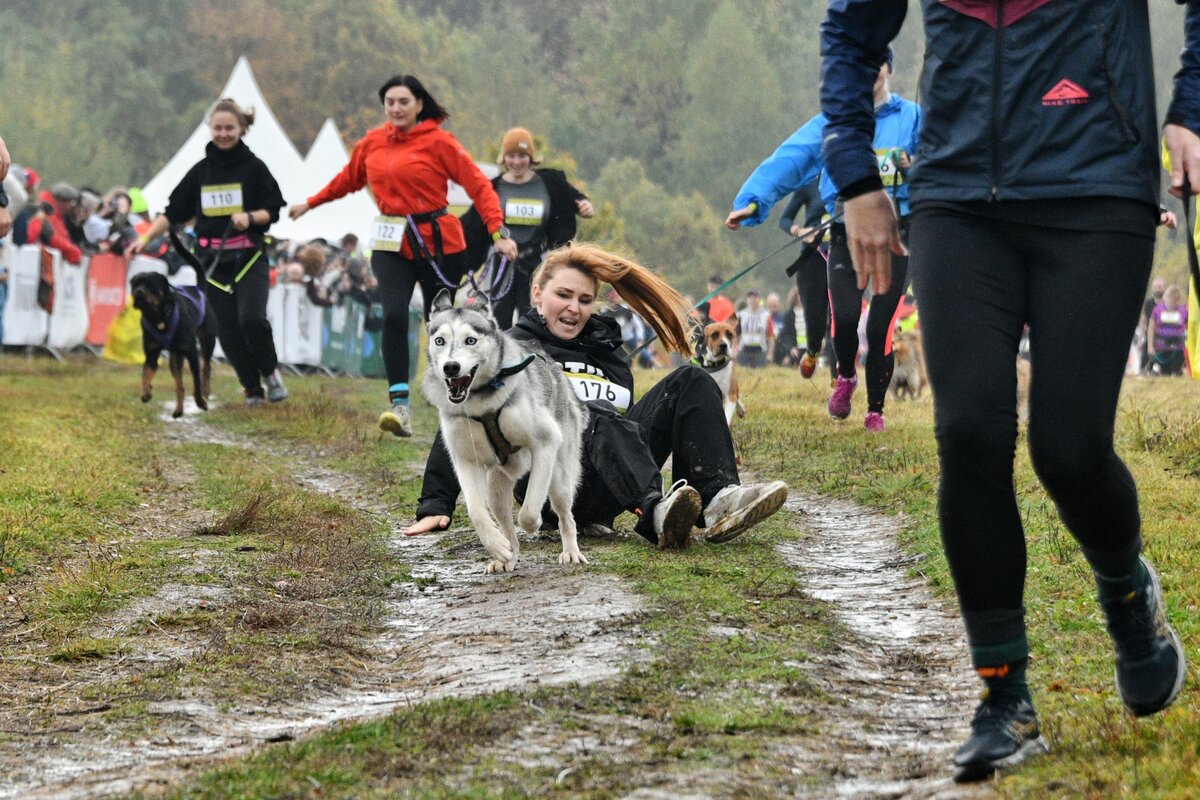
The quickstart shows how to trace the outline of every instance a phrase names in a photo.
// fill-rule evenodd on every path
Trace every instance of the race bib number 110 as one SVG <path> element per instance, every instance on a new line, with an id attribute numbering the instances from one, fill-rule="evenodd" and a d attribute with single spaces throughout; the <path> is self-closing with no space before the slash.
<path id="1" fill-rule="evenodd" d="M 201 187 L 201 210 L 203 215 L 209 217 L 216 217 L 229 216 L 243 211 L 243 191 L 240 183 L 221 185 L 206 185 Z"/>

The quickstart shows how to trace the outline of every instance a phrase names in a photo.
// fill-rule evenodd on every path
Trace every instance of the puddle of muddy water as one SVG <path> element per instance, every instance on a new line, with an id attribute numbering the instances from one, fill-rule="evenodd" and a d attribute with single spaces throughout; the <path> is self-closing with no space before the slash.
<path id="1" fill-rule="evenodd" d="M 918 560 L 903 553 L 895 537 L 898 520 L 839 500 L 793 494 L 786 507 L 799 515 L 811 536 L 779 546 L 782 556 L 802 574 L 807 593 L 833 604 L 848 638 L 830 653 L 804 666 L 832 697 L 845 700 L 845 713 L 828 719 L 824 733 L 835 755 L 813 760 L 813 753 L 796 753 L 799 762 L 834 776 L 833 782 L 810 797 L 875 798 L 974 798 L 992 795 L 986 787 L 957 786 L 951 782 L 950 757 L 967 732 L 977 693 L 961 624 L 946 604 L 934 598 L 924 581 L 909 575 Z"/>
<path id="2" fill-rule="evenodd" d="M 643 602 L 615 578 L 584 568 L 557 564 L 557 547 L 528 547 L 515 574 L 483 576 L 484 553 L 473 532 L 460 530 L 437 537 L 407 538 L 397 534 L 392 543 L 417 580 L 394 588 L 383 632 L 368 645 L 370 682 L 285 706 L 225 708 L 216 701 L 181 696 L 150 704 L 147 732 L 136 740 L 73 731 L 0 742 L 0 761 L 17 766 L 0 779 L 0 798 L 77 798 L 98 797 L 180 780 L 192 764 L 243 753 L 266 742 L 290 739 L 340 723 L 384 716 L 397 708 L 438 699 L 537 686 L 591 682 L 615 676 L 642 657 L 648 640 L 637 625 Z M 300 483 L 387 519 L 395 530 L 400 526 L 381 501 L 352 478 L 296 458 Z M 244 438 L 214 430 L 195 416 L 172 421 L 164 434 L 170 441 L 250 447 Z M 108 622 L 116 629 L 156 608 L 189 602 L 200 593 L 173 584 Z M 455 537 L 448 551 L 445 536 Z"/>

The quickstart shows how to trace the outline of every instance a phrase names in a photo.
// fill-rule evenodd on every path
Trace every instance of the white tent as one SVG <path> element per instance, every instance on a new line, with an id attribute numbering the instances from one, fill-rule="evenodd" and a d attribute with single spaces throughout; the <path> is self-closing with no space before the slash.
<path id="1" fill-rule="evenodd" d="M 255 154 L 264 161 L 280 185 L 285 202 L 289 205 L 303 201 L 320 189 L 348 163 L 348 153 L 332 120 L 327 119 L 307 155 L 303 158 L 272 112 L 255 79 L 247 59 L 243 56 L 238 61 L 226 85 L 218 97 L 231 97 L 244 107 L 254 107 L 256 120 L 244 140 Z M 372 219 L 379 213 L 374 201 L 365 189 L 315 209 L 296 221 L 288 220 L 285 207 L 279 221 L 270 228 L 273 236 L 304 241 L 320 237 L 334 243 L 349 231 L 357 234 L 365 247 Z M 207 123 L 203 120 L 179 150 L 142 189 L 151 214 L 156 214 L 165 209 L 170 193 L 191 167 L 205 156 L 205 146 L 211 139 Z M 448 204 L 453 212 L 460 213 L 472 203 L 461 186 L 450 182 Z M 499 173 L 496 165 L 476 162 L 489 179 Z"/>

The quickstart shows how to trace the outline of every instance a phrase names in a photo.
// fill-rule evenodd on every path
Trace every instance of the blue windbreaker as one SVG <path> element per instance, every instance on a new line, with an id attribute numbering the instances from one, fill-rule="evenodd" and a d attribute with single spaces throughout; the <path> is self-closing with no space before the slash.
<path id="1" fill-rule="evenodd" d="M 1158 138 L 1147 0 L 922 0 L 927 46 L 920 90 L 924 115 L 919 158 L 910 173 L 912 201 L 1024 200 L 1100 196 L 1134 199 L 1156 206 L 1159 200 Z M 896 0 L 830 0 L 827 19 L 822 26 L 822 110 L 827 119 L 823 149 L 828 171 L 846 198 L 880 188 L 872 147 L 871 89 L 877 64 L 905 18 L 907 3 Z M 1200 2 L 1190 0 L 1187 11 L 1187 46 L 1168 118 L 1200 133 Z"/>
<path id="2" fill-rule="evenodd" d="M 820 174 L 820 193 L 828 213 L 832 214 L 839 189 L 824 167 L 822 138 L 826 122 L 824 114 L 818 114 L 782 143 L 770 157 L 760 164 L 748 178 L 734 200 L 733 209 L 745 208 L 752 202 L 758 204 L 754 214 L 742 221 L 743 225 L 753 227 L 765 221 L 774 205 L 785 196 L 801 188 Z M 895 198 L 902 216 L 908 214 L 908 184 L 897 168 L 898 151 L 907 152 L 911 157 L 916 154 L 922 115 L 917 104 L 893 94 L 874 114 L 875 127 L 873 145 L 877 175 Z"/>

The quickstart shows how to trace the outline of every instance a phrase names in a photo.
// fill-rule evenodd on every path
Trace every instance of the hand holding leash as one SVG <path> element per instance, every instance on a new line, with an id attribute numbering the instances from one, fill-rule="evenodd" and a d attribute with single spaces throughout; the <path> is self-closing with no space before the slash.
<path id="1" fill-rule="evenodd" d="M 514 239 L 503 237 L 495 241 L 494 245 L 494 249 L 510 261 L 516 261 L 518 253 L 518 247 Z"/>

